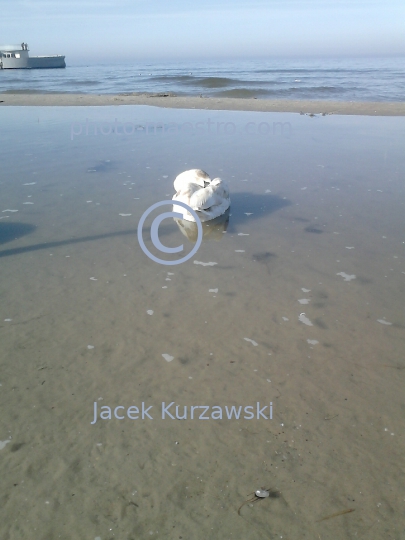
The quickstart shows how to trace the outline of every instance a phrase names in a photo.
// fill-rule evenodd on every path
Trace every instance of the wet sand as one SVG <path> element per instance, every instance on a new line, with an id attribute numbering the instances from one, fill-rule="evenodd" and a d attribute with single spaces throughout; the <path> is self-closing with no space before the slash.
<path id="1" fill-rule="evenodd" d="M 0 472 L 3 501 L 0 510 L 0 537 L 15 540 L 38 538 L 142 539 L 273 538 L 320 538 L 328 540 L 403 538 L 404 439 L 403 430 L 405 254 L 403 220 L 403 123 L 401 118 L 310 117 L 291 114 L 165 110 L 149 107 L 69 109 L 32 107 L 4 109 L 0 140 L 4 165 L 0 174 L 0 299 L 1 374 L 0 379 Z M 230 183 L 231 213 L 227 227 L 204 240 L 197 254 L 185 264 L 169 267 L 155 263 L 143 253 L 135 236 L 140 217 L 155 201 L 171 199 L 176 173 L 198 166 Z M 120 121 L 197 123 L 209 116 L 212 121 L 231 123 L 237 128 L 254 121 L 256 125 L 291 124 L 291 131 L 263 134 L 236 129 L 235 133 L 140 133 L 116 136 L 82 135 L 71 139 L 71 123 Z M 190 406 L 255 406 L 273 404 L 273 419 L 190 419 Z M 174 223 L 162 223 L 160 239 L 167 246 L 192 246 Z M 188 406 L 188 420 L 161 418 L 161 402 Z M 264 486 L 281 493 L 236 511 L 250 493 Z M 93 420 L 94 403 L 124 412 L 125 419 Z M 128 419 L 126 409 L 150 405 L 153 419 Z M 151 219 L 145 226 L 145 243 L 152 249 L 148 235 Z"/>
<path id="2" fill-rule="evenodd" d="M 0 106 L 89 106 L 134 105 L 146 105 L 158 107 L 182 109 L 223 110 L 242 111 L 277 112 L 288 112 L 320 114 L 353 115 L 384 116 L 405 116 L 405 102 L 388 103 L 384 102 L 355 102 L 310 100 L 284 100 L 221 98 L 189 97 L 181 97 L 168 94 L 132 94 L 110 95 L 74 94 L 0 93 Z"/>

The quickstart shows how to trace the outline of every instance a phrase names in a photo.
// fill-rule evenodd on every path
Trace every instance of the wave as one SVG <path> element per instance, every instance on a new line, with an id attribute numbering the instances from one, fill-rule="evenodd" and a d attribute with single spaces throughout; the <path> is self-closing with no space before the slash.
<path id="1" fill-rule="evenodd" d="M 102 84 L 102 81 L 94 80 L 83 80 L 69 79 L 67 80 L 63 80 L 63 85 L 68 84 L 84 86 L 93 86 L 97 85 Z"/>
<path id="2" fill-rule="evenodd" d="M 215 92 L 214 95 L 217 97 L 243 98 L 247 99 L 248 98 L 263 98 L 268 96 L 272 92 L 265 89 L 259 89 L 237 88 L 233 88 L 233 89 Z"/>
<path id="3" fill-rule="evenodd" d="M 36 89 L 24 88 L 20 88 L 18 89 L 14 89 L 0 90 L 2 94 L 44 94 L 61 93 L 56 91 L 50 90 Z"/>
<path id="4" fill-rule="evenodd" d="M 174 93 L 179 96 L 194 96 L 198 95 L 242 98 L 275 99 L 327 99 L 365 101 L 404 101 L 405 76 L 402 63 L 397 62 L 375 67 L 369 65 L 369 61 L 354 65 L 341 63 L 337 66 L 327 61 L 318 61 L 312 66 L 305 63 L 282 62 L 278 60 L 272 64 L 268 61 L 258 64 L 227 64 L 223 66 L 194 63 L 186 66 L 177 64 L 123 65 L 98 65 L 79 67 L 69 67 L 65 70 L 22 70 L 18 73 L 5 71 L 0 73 L 0 92 L 11 93 L 50 93 L 61 92 L 65 93 L 110 94 L 128 93 L 143 94 Z"/>

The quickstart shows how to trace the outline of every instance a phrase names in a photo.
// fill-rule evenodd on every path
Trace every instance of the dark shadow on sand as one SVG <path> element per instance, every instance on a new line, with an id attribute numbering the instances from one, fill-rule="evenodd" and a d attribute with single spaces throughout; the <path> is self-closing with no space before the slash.
<path id="1" fill-rule="evenodd" d="M 235 193 L 231 193 L 231 206 L 230 211 L 231 215 L 229 224 L 228 231 L 232 233 L 236 232 L 236 226 L 254 221 L 273 213 L 287 206 L 293 205 L 291 201 L 280 197 L 276 195 L 262 194 L 255 194 L 248 192 L 239 192 Z M 252 213 L 248 217 L 245 213 Z"/>
<path id="2" fill-rule="evenodd" d="M 277 196 L 269 195 L 259 195 L 246 192 L 232 194 L 228 232 L 235 232 L 237 226 L 243 223 L 248 223 L 270 214 L 284 207 L 292 204 L 290 201 Z M 75 244 L 100 240 L 119 236 L 132 235 L 137 236 L 137 229 L 129 229 L 131 230 L 118 231 L 114 232 L 57 241 L 53 241 L 21 247 L 14 248 L 0 251 L 0 258 L 15 255 L 23 254 L 29 252 L 55 248 Z M 31 225 L 17 224 L 12 224 L 7 224 L 1 224 L 0 231 L 0 244 L 18 238 L 35 230 L 35 226 Z M 170 227 L 166 227 L 162 224 L 159 230 L 162 237 L 173 232 Z M 246 216 L 244 212 L 251 212 L 252 216 Z M 13 225 L 16 228 L 7 229 L 9 225 Z M 145 226 L 144 231 L 149 231 Z"/>
<path id="3" fill-rule="evenodd" d="M 8 256 L 21 254 L 29 252 L 60 247 L 75 244 L 111 238 L 116 236 L 133 235 L 137 236 L 137 229 L 131 229 L 131 230 L 112 232 L 114 233 L 108 233 L 65 240 L 49 242 L 16 248 L 0 251 L 0 258 Z"/>
<path id="4" fill-rule="evenodd" d="M 34 225 L 22 223 L 4 222 L 6 223 L 0 223 L 0 245 L 20 238 L 35 231 L 36 227 Z"/>

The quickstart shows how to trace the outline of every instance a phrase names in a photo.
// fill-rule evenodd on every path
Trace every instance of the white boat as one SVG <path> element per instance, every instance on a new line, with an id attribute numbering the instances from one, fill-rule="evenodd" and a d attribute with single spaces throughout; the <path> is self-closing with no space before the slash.
<path id="1" fill-rule="evenodd" d="M 30 57 L 28 46 L 25 42 L 20 45 L 8 45 L 0 46 L 0 69 L 35 69 L 40 68 L 44 69 L 49 68 L 66 68 L 65 56 L 58 55 L 48 56 L 38 56 Z"/>

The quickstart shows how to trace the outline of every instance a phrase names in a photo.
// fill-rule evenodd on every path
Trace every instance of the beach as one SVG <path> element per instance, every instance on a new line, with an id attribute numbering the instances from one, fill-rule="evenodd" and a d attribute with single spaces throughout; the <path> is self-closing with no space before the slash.
<path id="1" fill-rule="evenodd" d="M 0 93 L 0 106 L 101 106 L 124 105 L 145 105 L 157 107 L 184 109 L 246 111 L 269 112 L 289 112 L 315 114 L 386 116 L 405 116 L 405 102 L 375 102 L 307 100 L 259 99 L 225 98 L 182 96 L 174 96 L 169 93 L 153 94 L 120 94 L 114 95 L 102 94 L 98 95 L 90 94 L 83 94 L 29 93 Z"/>
<path id="2" fill-rule="evenodd" d="M 403 430 L 405 253 L 404 248 L 404 103 L 304 101 L 129 95 L 15 94 L 0 95 L 2 166 L 0 173 L 0 330 L 2 371 L 0 377 L 0 469 L 3 502 L 0 512 L 0 537 L 12 540 L 89 538 L 93 540 L 162 538 L 171 540 L 202 539 L 321 538 L 325 540 L 403 538 L 404 437 Z M 193 167 L 228 182 L 231 200 L 229 217 L 206 227 L 200 248 L 189 260 L 176 266 L 156 262 L 142 249 L 137 236 L 140 219 L 157 201 L 165 201 L 170 212 L 176 175 Z M 166 218 L 158 228 L 162 245 L 191 251 L 198 235 L 192 226 Z M 167 262 L 177 255 L 161 255 L 151 241 L 152 219 L 160 213 L 155 208 L 141 229 L 147 249 Z M 268 491 L 269 496 L 244 504 L 258 490 Z"/>

